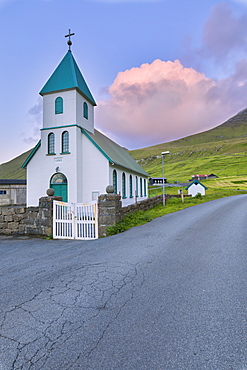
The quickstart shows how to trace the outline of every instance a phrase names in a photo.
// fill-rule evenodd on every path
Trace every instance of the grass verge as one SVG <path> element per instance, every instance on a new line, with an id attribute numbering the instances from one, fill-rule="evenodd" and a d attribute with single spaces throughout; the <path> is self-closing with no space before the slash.
<path id="1" fill-rule="evenodd" d="M 114 235 L 125 231 L 135 226 L 139 226 L 151 221 L 155 218 L 187 208 L 193 206 L 213 200 L 229 196 L 240 194 L 246 194 L 247 192 L 244 190 L 212 189 L 208 189 L 206 195 L 201 197 L 194 197 L 184 198 L 184 203 L 178 198 L 172 198 L 167 201 L 166 206 L 160 204 L 147 211 L 137 211 L 132 213 L 128 215 L 124 218 L 118 223 L 112 226 L 107 229 L 107 236 Z"/>

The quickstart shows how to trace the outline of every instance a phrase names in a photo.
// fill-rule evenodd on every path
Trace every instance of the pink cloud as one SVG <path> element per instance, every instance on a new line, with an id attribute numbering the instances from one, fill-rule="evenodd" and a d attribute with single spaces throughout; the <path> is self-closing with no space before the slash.
<path id="1" fill-rule="evenodd" d="M 121 145 L 131 149 L 155 144 L 172 140 L 209 129 L 223 122 L 245 106 L 247 90 L 247 60 L 239 63 L 234 74 L 228 78 L 218 81 L 211 79 L 191 68 L 185 68 L 178 60 L 165 62 L 160 60 L 156 60 L 150 64 L 143 64 L 138 68 L 134 68 L 119 73 L 109 89 L 110 98 L 106 101 L 99 102 L 96 113 L 96 126 Z"/>

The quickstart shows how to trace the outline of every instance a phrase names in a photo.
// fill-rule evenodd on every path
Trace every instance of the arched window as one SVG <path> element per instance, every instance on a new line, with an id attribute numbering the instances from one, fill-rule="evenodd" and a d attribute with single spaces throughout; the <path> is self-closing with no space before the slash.
<path id="1" fill-rule="evenodd" d="M 55 154 L 55 137 L 54 133 L 49 133 L 48 136 L 48 154 Z"/>
<path id="2" fill-rule="evenodd" d="M 129 184 L 130 194 L 130 198 L 133 198 L 133 188 L 132 175 L 130 175 L 129 180 Z"/>
<path id="3" fill-rule="evenodd" d="M 87 119 L 88 119 L 88 106 L 86 102 L 84 102 L 83 105 L 83 117 Z"/>
<path id="4" fill-rule="evenodd" d="M 147 192 L 146 183 L 146 179 L 144 179 L 144 196 L 147 196 Z"/>
<path id="5" fill-rule="evenodd" d="M 117 194 L 117 173 L 115 169 L 113 171 L 113 181 L 114 193 Z"/>
<path id="6" fill-rule="evenodd" d="M 62 134 L 62 153 L 69 153 L 69 133 L 68 131 L 64 131 Z"/>
<path id="7" fill-rule="evenodd" d="M 142 178 L 140 178 L 140 195 L 142 198 L 143 194 L 142 182 Z"/>
<path id="8" fill-rule="evenodd" d="M 67 184 L 67 179 L 65 175 L 61 173 L 57 173 L 55 174 L 51 177 L 50 182 L 51 185 L 58 184 Z"/>
<path id="9" fill-rule="evenodd" d="M 55 100 L 55 114 L 62 114 L 63 112 L 63 99 L 61 97 L 57 97 Z"/>
<path id="10" fill-rule="evenodd" d="M 138 194 L 138 178 L 136 175 L 136 197 L 140 196 Z"/>
<path id="11" fill-rule="evenodd" d="M 122 198 L 126 198 L 126 177 L 124 171 L 122 174 Z"/>

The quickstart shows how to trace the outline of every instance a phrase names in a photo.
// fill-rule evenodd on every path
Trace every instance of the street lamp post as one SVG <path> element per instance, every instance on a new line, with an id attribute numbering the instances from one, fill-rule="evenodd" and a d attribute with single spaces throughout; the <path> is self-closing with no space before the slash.
<path id="1" fill-rule="evenodd" d="M 165 151 L 161 153 L 162 155 L 162 175 L 163 189 L 162 193 L 163 205 L 164 207 L 166 204 L 165 196 L 164 187 L 165 180 L 164 175 L 164 157 L 166 154 L 170 154 L 170 152 L 169 151 Z"/>

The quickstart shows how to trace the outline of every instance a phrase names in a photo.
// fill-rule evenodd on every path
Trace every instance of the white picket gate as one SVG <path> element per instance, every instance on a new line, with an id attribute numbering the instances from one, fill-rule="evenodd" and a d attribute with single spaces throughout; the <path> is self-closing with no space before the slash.
<path id="1" fill-rule="evenodd" d="M 76 203 L 76 204 L 57 201 L 53 201 L 53 239 L 79 239 L 83 240 L 98 239 L 98 210 L 97 203 L 95 202 L 84 204 Z"/>

